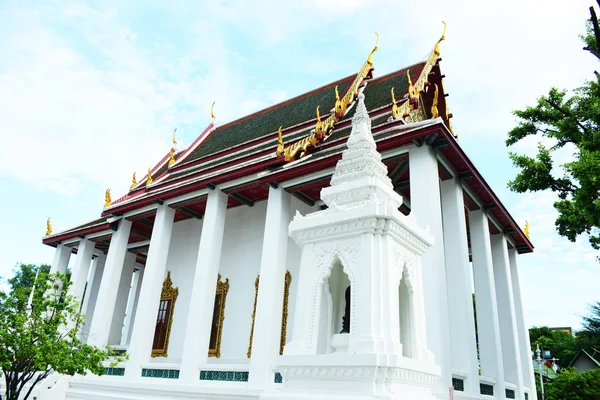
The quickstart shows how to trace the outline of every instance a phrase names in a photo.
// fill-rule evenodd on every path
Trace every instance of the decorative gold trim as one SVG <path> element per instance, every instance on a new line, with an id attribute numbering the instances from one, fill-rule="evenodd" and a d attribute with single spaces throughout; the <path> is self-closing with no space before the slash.
<path id="1" fill-rule="evenodd" d="M 431 108 L 432 119 L 438 118 L 439 117 L 438 104 L 438 99 L 439 93 L 438 86 L 439 85 L 435 84 L 435 88 L 433 102 Z"/>
<path id="2" fill-rule="evenodd" d="M 252 321 L 251 326 L 249 341 L 247 353 L 247 358 L 251 358 L 252 352 L 253 337 L 255 322 L 257 302 L 259 285 L 260 275 L 257 275 L 254 285 L 255 287 L 255 293 L 253 307 L 253 311 L 251 317 Z"/>
<path id="3" fill-rule="evenodd" d="M 227 279 L 223 282 L 221 282 L 221 276 L 222 275 L 218 274 L 216 289 L 215 300 L 216 302 L 216 296 L 221 295 L 223 300 L 220 305 L 218 318 L 217 333 L 216 344 L 216 348 L 212 349 L 210 347 L 208 353 L 209 357 L 213 357 L 220 358 L 221 339 L 223 327 L 224 317 L 225 317 L 224 312 L 226 299 L 229 288 L 229 280 Z M 212 326 L 212 320 L 211 323 Z"/>
<path id="4" fill-rule="evenodd" d="M 302 158 L 310 147 L 314 147 L 325 140 L 331 134 L 335 124 L 345 116 L 350 105 L 356 100 L 360 86 L 364 80 L 368 78 L 372 71 L 373 67 L 373 53 L 378 50 L 379 34 L 375 32 L 377 37 L 375 45 L 371 52 L 344 96 L 340 99 L 337 87 L 335 89 L 335 108 L 333 113 L 325 120 L 321 120 L 318 106 L 316 111 L 317 119 L 315 126 L 314 133 L 286 147 L 283 147 L 283 141 L 280 136 L 275 154 L 279 157 L 283 157 L 286 162 L 290 161 L 296 158 Z"/>
<path id="5" fill-rule="evenodd" d="M 161 357 L 168 357 L 168 348 L 171 330 L 173 319 L 175 303 L 178 296 L 178 288 L 172 286 L 172 281 L 170 275 L 170 271 L 167 271 L 167 275 L 163 283 L 160 301 L 171 301 L 170 308 L 168 313 L 168 317 L 165 341 L 165 345 L 163 349 L 152 349 L 151 358 Z"/>
<path id="6" fill-rule="evenodd" d="M 47 229 L 45 235 L 45 236 L 49 236 L 52 232 L 52 227 L 51 222 L 49 217 L 47 220 Z"/>
<path id="7" fill-rule="evenodd" d="M 137 184 L 136 172 L 134 172 L 132 176 L 132 182 L 130 186 L 130 189 L 132 189 L 136 187 L 138 183 Z"/>
<path id="8" fill-rule="evenodd" d="M 285 280 L 284 293 L 282 309 L 282 319 L 280 341 L 280 349 L 279 354 L 283 356 L 283 353 L 286 342 L 287 324 L 289 302 L 288 304 L 290 288 L 292 279 L 290 272 L 286 270 Z"/>
<path id="9" fill-rule="evenodd" d="M 111 206 L 112 202 L 111 198 L 110 189 L 106 189 L 105 194 L 105 199 L 104 208 Z"/>
<path id="10" fill-rule="evenodd" d="M 524 233 L 529 240 L 530 238 L 530 226 L 528 221 L 525 221 Z"/>

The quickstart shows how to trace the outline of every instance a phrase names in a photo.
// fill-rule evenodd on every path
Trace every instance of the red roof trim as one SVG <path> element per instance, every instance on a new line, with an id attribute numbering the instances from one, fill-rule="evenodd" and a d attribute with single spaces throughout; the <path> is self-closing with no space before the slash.
<path id="1" fill-rule="evenodd" d="M 43 238 L 42 243 L 47 245 L 51 245 L 55 243 L 59 243 L 65 240 L 71 239 L 75 237 L 83 235 L 87 235 L 100 232 L 104 230 L 108 230 L 111 229 L 111 223 L 106 222 L 99 225 L 88 227 L 81 230 L 74 230 L 49 237 Z"/>

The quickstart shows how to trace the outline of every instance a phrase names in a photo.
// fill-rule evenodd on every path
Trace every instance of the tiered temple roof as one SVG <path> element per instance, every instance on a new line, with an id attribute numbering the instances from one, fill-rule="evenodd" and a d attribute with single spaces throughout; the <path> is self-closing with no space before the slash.
<path id="1" fill-rule="evenodd" d="M 440 179 L 450 179 L 455 172 L 463 182 L 466 207 L 471 210 L 484 207 L 491 215 L 490 233 L 504 232 L 510 235 L 520 253 L 533 251 L 532 244 L 460 147 L 452 131 L 440 67 L 438 42 L 427 60 L 380 77 L 373 77 L 372 56 L 375 48 L 359 72 L 258 112 L 220 126 L 211 123 L 189 147 L 175 154 L 175 162 L 169 165 L 169 153 L 151 170 L 152 183 L 148 185 L 146 175 L 122 197 L 103 210 L 101 219 L 67 231 L 47 236 L 42 240 L 46 244 L 53 245 L 96 229 L 98 234 L 107 229 L 109 218 L 125 214 L 135 222 L 131 242 L 149 240 L 156 204 L 203 189 L 226 183 L 221 189 L 229 195 L 228 207 L 248 205 L 267 198 L 268 186 L 303 177 L 297 184 L 286 186 L 286 190 L 303 201 L 312 204 L 318 203 L 320 189 L 328 184 L 335 165 L 340 158 L 349 134 L 358 90 L 364 90 L 366 107 L 372 120 L 372 132 L 395 187 L 406 199 L 410 199 L 408 153 L 393 151 L 407 144 L 434 146 L 440 154 Z M 183 200 L 169 205 L 177 210 L 175 220 L 202 217 L 206 203 L 206 195 Z M 406 213 L 411 210 L 408 202 L 400 210 Z"/>

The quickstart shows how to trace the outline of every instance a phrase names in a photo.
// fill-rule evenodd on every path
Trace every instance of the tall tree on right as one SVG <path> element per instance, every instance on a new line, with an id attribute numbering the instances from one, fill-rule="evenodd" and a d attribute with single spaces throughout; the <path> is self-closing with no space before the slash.
<path id="1" fill-rule="evenodd" d="M 552 145 L 548 147 L 540 143 L 535 157 L 510 152 L 510 157 L 514 165 L 520 170 L 514 180 L 510 181 L 508 185 L 511 190 L 521 193 L 549 190 L 557 194 L 557 201 L 553 204 L 559 215 L 555 222 L 558 233 L 572 241 L 582 234 L 588 235 L 591 246 L 595 249 L 600 249 L 600 74 L 596 71 L 582 87 L 569 92 L 552 88 L 547 95 L 539 98 L 537 104 L 513 112 L 518 118 L 518 125 L 508 133 L 506 145 L 510 146 L 529 136 L 551 139 Z M 600 61 L 600 29 L 595 9 L 590 7 L 590 18 L 587 22 L 587 34 L 581 37 L 585 43 L 584 49 Z M 573 146 L 575 150 L 572 161 L 555 167 L 555 152 L 567 145 Z"/>

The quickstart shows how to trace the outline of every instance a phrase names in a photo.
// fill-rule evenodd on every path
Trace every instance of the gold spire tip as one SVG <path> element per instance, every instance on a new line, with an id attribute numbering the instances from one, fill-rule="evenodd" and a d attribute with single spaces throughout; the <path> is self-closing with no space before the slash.
<path id="1" fill-rule="evenodd" d="M 210 109 L 210 115 L 213 120 L 216 118 L 214 112 L 214 108 L 215 102 L 213 102 Z"/>
<path id="2" fill-rule="evenodd" d="M 177 145 L 178 141 L 177 143 L 176 134 L 177 128 L 175 128 L 172 134 L 172 143 L 175 145 Z"/>

